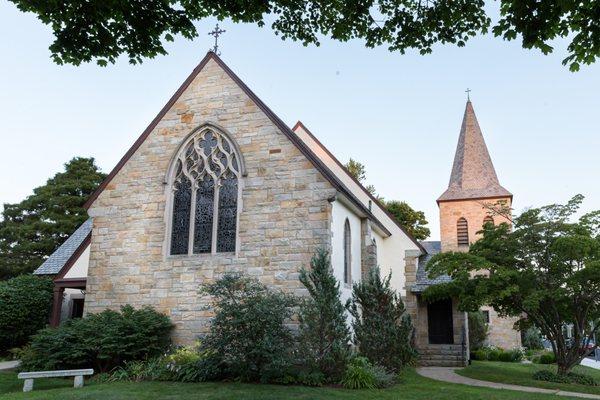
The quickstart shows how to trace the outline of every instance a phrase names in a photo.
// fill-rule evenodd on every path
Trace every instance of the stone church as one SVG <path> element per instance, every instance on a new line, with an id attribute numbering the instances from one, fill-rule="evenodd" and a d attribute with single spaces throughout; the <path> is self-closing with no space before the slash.
<path id="1" fill-rule="evenodd" d="M 54 276 L 55 294 L 51 324 L 58 325 L 62 320 L 129 304 L 138 307 L 149 305 L 168 315 L 176 326 L 173 339 L 176 343 L 187 344 L 206 331 L 211 315 L 206 298 L 197 293 L 201 284 L 233 271 L 245 273 L 274 288 L 301 295 L 306 293 L 298 279 L 300 267 L 307 267 L 317 247 L 329 250 L 334 274 L 340 282 L 344 302 L 350 296 L 352 283 L 360 281 L 367 271 L 379 264 L 382 274 L 392 274 L 392 286 L 404 296 L 416 327 L 415 341 L 426 363 L 465 363 L 468 358 L 467 322 L 453 300 L 425 305 L 419 294 L 432 283 L 424 270 L 427 260 L 438 251 L 466 250 L 485 221 L 490 220 L 482 201 L 495 200 L 512 201 L 512 195 L 500 186 L 470 102 L 467 106 L 448 190 L 438 200 L 442 228 L 441 242 L 417 242 L 300 121 L 291 129 L 260 100 L 215 53 L 209 52 L 130 148 L 85 205 L 90 218 L 36 270 L 35 274 Z M 489 309 L 490 343 L 512 348 L 520 343 L 508 320 L 500 319 Z"/>

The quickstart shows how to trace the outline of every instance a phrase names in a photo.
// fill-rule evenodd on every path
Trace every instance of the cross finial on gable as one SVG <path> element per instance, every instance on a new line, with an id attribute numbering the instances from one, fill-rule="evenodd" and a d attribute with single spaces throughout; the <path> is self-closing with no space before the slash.
<path id="1" fill-rule="evenodd" d="M 467 88 L 467 90 L 465 91 L 467 94 L 467 101 L 470 101 L 470 95 L 471 89 Z"/>
<path id="2" fill-rule="evenodd" d="M 215 29 L 207 34 L 214 36 L 215 39 L 215 43 L 213 48 L 211 51 L 216 54 L 220 56 L 220 53 L 218 49 L 218 38 L 221 34 L 226 32 L 226 30 L 224 30 L 220 29 L 218 24 L 217 22 Z"/>

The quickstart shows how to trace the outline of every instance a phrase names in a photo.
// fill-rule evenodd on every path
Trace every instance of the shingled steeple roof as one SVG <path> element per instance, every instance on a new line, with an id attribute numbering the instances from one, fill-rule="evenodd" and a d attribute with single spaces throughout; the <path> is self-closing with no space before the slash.
<path id="1" fill-rule="evenodd" d="M 511 193 L 500 185 L 471 102 L 467 101 L 461 129 L 448 188 L 438 199 L 438 202 L 442 201 L 506 197 L 512 197 Z"/>

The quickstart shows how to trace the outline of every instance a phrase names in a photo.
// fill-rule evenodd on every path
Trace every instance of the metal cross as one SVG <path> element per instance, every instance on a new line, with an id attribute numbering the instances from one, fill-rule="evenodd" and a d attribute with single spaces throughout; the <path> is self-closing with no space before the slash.
<path id="1" fill-rule="evenodd" d="M 465 91 L 467 94 L 467 100 L 470 101 L 470 95 L 471 89 L 467 88 L 467 90 Z"/>
<path id="2" fill-rule="evenodd" d="M 212 49 L 212 50 L 215 54 L 220 55 L 219 51 L 218 50 L 218 38 L 221 34 L 226 32 L 226 30 L 224 30 L 220 29 L 218 24 L 217 22 L 215 29 L 211 32 L 208 33 L 209 35 L 214 36 L 215 39 L 215 43 L 213 48 Z"/>

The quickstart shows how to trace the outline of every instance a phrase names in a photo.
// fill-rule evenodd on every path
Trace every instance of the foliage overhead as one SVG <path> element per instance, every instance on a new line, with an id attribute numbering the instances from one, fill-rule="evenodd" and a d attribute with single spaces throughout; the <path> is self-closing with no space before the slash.
<path id="1" fill-rule="evenodd" d="M 373 363 L 383 367 L 387 370 L 397 372 L 404 366 L 412 362 L 416 356 L 411 344 L 413 329 L 410 317 L 406 311 L 402 299 L 390 286 L 391 272 L 385 279 L 381 279 L 379 268 L 372 268 L 367 278 L 353 285 L 352 297 L 348 300 L 347 307 L 353 318 L 352 326 L 354 331 L 354 340 L 360 354 L 367 358 Z"/>
<path id="2" fill-rule="evenodd" d="M 93 158 L 76 157 L 65 164 L 65 171 L 58 173 L 48 180 L 45 185 L 35 188 L 32 194 L 20 203 L 12 204 L 5 204 L 0 223 L 0 279 L 6 279 L 24 273 L 32 272 L 88 218 L 87 213 L 83 206 L 85 202 L 105 177 L 96 166 Z"/>
<path id="3" fill-rule="evenodd" d="M 23 275 L 4 281 L 0 281 L 0 354 L 5 353 L 9 349 L 25 345 L 29 341 L 29 337 L 42 328 L 48 323 L 53 297 L 53 284 L 50 279 L 38 277 L 31 275 Z"/>
<path id="4" fill-rule="evenodd" d="M 340 299 L 341 294 L 338 280 L 334 277 L 328 253 L 324 249 L 319 249 L 311 260 L 311 266 L 309 270 L 303 268 L 300 273 L 299 279 L 309 292 L 309 297 L 302 302 L 299 315 L 300 324 L 298 341 L 300 358 L 307 364 L 310 370 L 316 370 L 335 382 L 339 381 L 344 371 L 350 355 L 350 349 L 349 345 L 351 338 L 349 328 L 346 323 L 345 308 Z"/>
<path id="5" fill-rule="evenodd" d="M 417 240 L 424 240 L 428 238 L 430 234 L 430 229 L 426 226 L 428 222 L 423 211 L 419 211 L 415 210 L 403 201 L 392 200 L 388 201 L 384 201 L 384 204 L 387 209 L 404 228 Z"/>
<path id="6" fill-rule="evenodd" d="M 560 374 L 565 374 L 592 351 L 588 346 L 600 325 L 600 210 L 583 215 L 576 221 L 572 220 L 583 200 L 583 196 L 577 195 L 564 205 L 556 204 L 528 210 L 513 219 L 514 230 L 506 223 L 495 226 L 486 223 L 481 238 L 471 246 L 468 253 L 441 253 L 433 257 L 427 265 L 430 276 L 449 274 L 453 282 L 432 286 L 423 293 L 428 300 L 449 296 L 458 297 L 461 310 L 474 311 L 484 304 L 490 305 L 502 316 L 519 317 L 518 326 L 522 330 L 535 325 L 552 344 Z M 563 326 L 572 324 L 573 342 L 568 341 L 563 334 Z"/>
<path id="7" fill-rule="evenodd" d="M 346 168 L 351 175 L 362 184 L 365 185 L 365 189 L 374 196 L 387 210 L 406 230 L 410 234 L 417 240 L 425 240 L 430 234 L 430 229 L 426 226 L 428 222 L 425 217 L 424 212 L 415 210 L 403 201 L 391 200 L 387 201 L 376 193 L 376 188 L 372 185 L 366 185 L 366 170 L 364 164 L 351 158 L 345 165 Z"/>
<path id="8" fill-rule="evenodd" d="M 222 20 L 227 18 L 237 23 L 252 23 L 262 27 L 269 23 L 276 35 L 308 45 L 319 45 L 323 37 L 345 42 L 354 39 L 362 41 L 366 47 L 386 46 L 389 51 L 405 52 L 413 49 L 424 55 L 431 53 L 435 44 L 454 44 L 462 48 L 470 38 L 487 33 L 490 28 L 495 36 L 508 40 L 520 39 L 523 47 L 528 49 L 535 48 L 546 54 L 553 52 L 552 41 L 563 37 L 570 41 L 567 48 L 568 56 L 562 61 L 573 71 L 578 70 L 581 64 L 592 64 L 600 54 L 600 26 L 598 22 L 599 0 L 499 0 L 500 19 L 493 25 L 484 0 L 374 0 L 362 2 L 335 2 L 320 0 L 294 2 L 277 0 L 257 1 L 154 0 L 136 1 L 120 0 L 58 1 L 11 0 L 21 11 L 35 13 L 41 21 L 52 29 L 55 39 L 50 48 L 53 60 L 59 64 L 78 64 L 95 60 L 100 65 L 113 64 L 120 55 L 126 55 L 131 63 L 141 63 L 143 59 L 166 54 L 165 43 L 173 41 L 176 34 L 191 40 L 199 35 L 195 22 L 212 16 Z"/>
<path id="9" fill-rule="evenodd" d="M 237 274 L 226 274 L 213 283 L 207 284 L 201 289 L 201 293 L 212 296 L 215 315 L 211 322 L 208 335 L 203 339 L 202 348 L 211 351 L 219 358 L 227 376 L 244 381 L 272 382 L 281 379 L 292 363 L 293 349 L 293 339 L 291 331 L 286 325 L 292 317 L 292 309 L 297 303 L 296 299 L 282 292 L 269 290 L 257 280 Z"/>
<path id="10" fill-rule="evenodd" d="M 170 345 L 170 333 L 174 326 L 166 316 L 149 307 L 136 309 L 126 304 L 120 311 L 106 310 L 97 314 L 90 314 L 83 318 L 69 320 L 55 328 L 45 328 L 32 337 L 31 347 L 22 359 L 21 369 L 26 371 L 37 370 L 50 370 L 92 368 L 97 372 L 106 372 L 129 361 L 145 359 L 163 354 Z"/>

